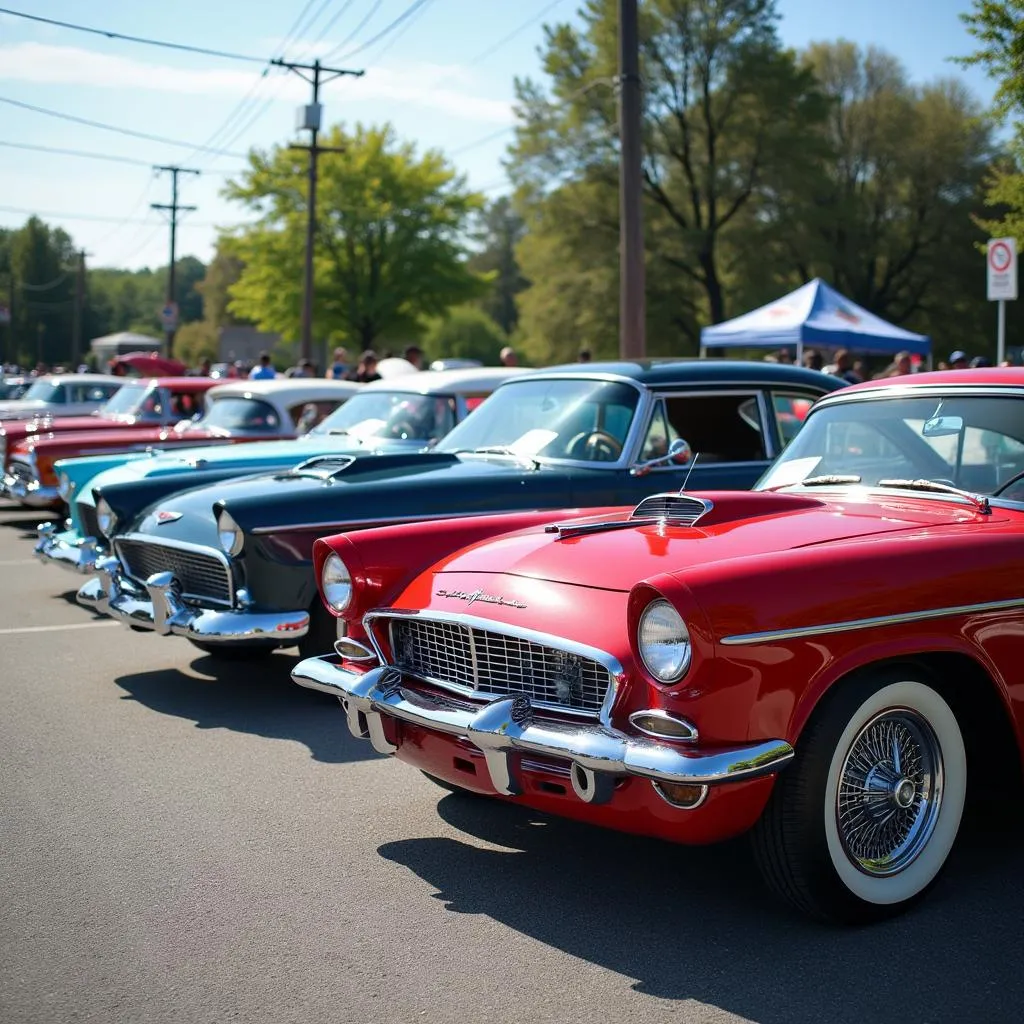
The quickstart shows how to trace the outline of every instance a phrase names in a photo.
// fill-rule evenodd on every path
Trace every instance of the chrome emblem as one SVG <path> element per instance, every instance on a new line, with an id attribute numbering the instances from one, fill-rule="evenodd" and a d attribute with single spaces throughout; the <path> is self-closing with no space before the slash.
<path id="1" fill-rule="evenodd" d="M 513 722 L 521 726 L 529 722 L 532 717 L 532 707 L 530 699 L 527 695 L 519 693 L 513 699 L 509 714 Z"/>
<path id="2" fill-rule="evenodd" d="M 375 686 L 378 696 L 385 699 L 392 696 L 401 689 L 402 674 L 398 669 L 393 666 L 386 666 L 381 670 L 379 678 Z"/>
<path id="3" fill-rule="evenodd" d="M 553 680 L 559 703 L 570 705 L 577 703 L 583 698 L 582 663 L 578 656 L 565 652 L 559 652 L 555 655 Z"/>
<path id="4" fill-rule="evenodd" d="M 179 520 L 183 515 L 183 513 L 169 510 L 158 510 L 154 516 L 157 525 L 162 525 Z"/>
<path id="5" fill-rule="evenodd" d="M 497 595 L 489 594 L 480 589 L 474 591 L 450 590 L 442 588 L 437 591 L 437 596 L 450 598 L 465 601 L 470 605 L 478 602 L 522 609 L 526 607 L 526 604 L 515 599 L 510 599 Z"/>

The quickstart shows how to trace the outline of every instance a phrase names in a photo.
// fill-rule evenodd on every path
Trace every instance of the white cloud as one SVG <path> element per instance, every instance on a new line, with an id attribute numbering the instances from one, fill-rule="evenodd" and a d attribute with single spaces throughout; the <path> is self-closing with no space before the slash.
<path id="1" fill-rule="evenodd" d="M 73 47 L 27 42 L 0 47 L 0 80 L 56 85 L 100 87 L 133 91 L 144 90 L 183 95 L 245 96 L 252 87 L 259 67 L 202 69 L 164 65 Z M 510 124 L 513 116 L 510 101 L 491 99 L 444 84 L 470 80 L 462 67 L 427 64 L 403 64 L 400 68 L 380 67 L 349 83 L 348 98 L 355 102 L 376 100 L 420 106 L 461 119 L 497 124 Z M 270 96 L 293 103 L 305 102 L 309 89 L 297 76 L 286 76 L 284 71 L 274 71 L 261 81 L 254 96 Z"/>

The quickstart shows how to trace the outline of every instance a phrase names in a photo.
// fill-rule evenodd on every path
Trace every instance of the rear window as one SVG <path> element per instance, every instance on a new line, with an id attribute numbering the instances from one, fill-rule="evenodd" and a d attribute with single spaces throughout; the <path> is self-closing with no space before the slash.
<path id="1" fill-rule="evenodd" d="M 275 433 L 281 430 L 281 419 L 275 408 L 270 404 L 259 399 L 240 396 L 226 396 L 213 402 L 208 412 L 201 422 L 203 427 L 212 427 L 234 432 L 265 433 Z"/>

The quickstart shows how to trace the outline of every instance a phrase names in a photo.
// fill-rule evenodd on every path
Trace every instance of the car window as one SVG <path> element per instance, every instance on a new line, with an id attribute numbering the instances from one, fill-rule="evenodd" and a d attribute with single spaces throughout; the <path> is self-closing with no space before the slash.
<path id="1" fill-rule="evenodd" d="M 34 381 L 28 389 L 23 397 L 28 400 L 40 401 L 55 404 L 67 404 L 67 395 L 65 385 L 54 383 L 48 380 L 43 379 Z"/>
<path id="2" fill-rule="evenodd" d="M 677 437 L 682 437 L 703 462 L 734 462 L 761 461 L 767 458 L 757 395 L 743 394 L 692 394 L 667 397 L 658 407 L 646 435 L 641 459 L 656 458 L 666 453 L 668 445 Z"/>
<path id="3" fill-rule="evenodd" d="M 331 399 L 318 401 L 298 403 L 291 406 L 288 411 L 293 423 L 295 423 L 298 433 L 306 433 L 320 423 L 342 404 L 343 399 Z"/>
<path id="4" fill-rule="evenodd" d="M 185 419 L 194 419 L 203 412 L 203 394 L 198 392 L 179 390 L 171 390 L 170 397 L 172 419 L 180 420 Z"/>
<path id="5" fill-rule="evenodd" d="M 789 444 L 800 430 L 813 403 L 813 399 L 804 394 L 788 394 L 776 392 L 772 394 L 772 406 L 783 447 Z"/>
<path id="6" fill-rule="evenodd" d="M 280 428 L 280 416 L 273 406 L 262 400 L 240 396 L 224 396 L 214 401 L 199 424 L 203 428 L 211 428 L 234 432 L 257 433 L 276 433 Z"/>
<path id="7" fill-rule="evenodd" d="M 489 396 L 489 392 L 481 394 L 465 395 L 464 398 L 467 413 L 473 411 L 480 406 L 485 399 Z"/>

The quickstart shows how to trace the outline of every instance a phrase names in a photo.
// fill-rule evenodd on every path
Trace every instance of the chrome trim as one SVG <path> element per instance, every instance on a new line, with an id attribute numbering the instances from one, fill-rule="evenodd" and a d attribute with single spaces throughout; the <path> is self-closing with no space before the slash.
<path id="1" fill-rule="evenodd" d="M 349 661 L 355 662 L 378 661 L 378 657 L 375 651 L 358 641 L 347 637 L 339 637 L 334 644 L 335 652 L 341 657 Z"/>
<path id="2" fill-rule="evenodd" d="M 710 787 L 706 785 L 702 787 L 702 793 L 696 802 L 686 805 L 678 803 L 669 797 L 662 787 L 660 781 L 652 781 L 652 787 L 657 794 L 670 806 L 676 810 L 687 811 L 695 810 L 700 807 L 706 802 L 709 792 Z"/>
<path id="3" fill-rule="evenodd" d="M 625 671 L 619 660 L 605 651 L 569 641 L 562 637 L 544 633 L 527 628 L 511 628 L 505 623 L 470 615 L 440 611 L 401 610 L 388 608 L 368 611 L 363 618 L 364 628 L 376 651 L 382 666 L 389 663 L 373 630 L 374 623 L 379 619 L 412 619 L 419 618 L 437 622 L 445 622 L 521 639 L 591 660 L 602 666 L 609 674 L 609 685 L 598 713 L 598 720 L 603 724 L 608 724 L 619 686 L 625 679 Z M 482 699 L 497 699 L 505 696 L 480 689 L 472 689 L 450 681 L 438 679 L 425 679 L 424 681 L 460 695 Z M 537 701 L 533 706 L 556 711 L 561 714 L 593 720 L 594 712 Z M 474 676 L 478 676 L 475 649 L 472 653 Z"/>
<path id="4" fill-rule="evenodd" d="M 105 558 L 98 561 L 96 567 L 101 573 L 79 588 L 77 602 L 119 620 L 129 628 L 151 630 L 162 635 L 177 635 L 204 643 L 245 646 L 267 642 L 280 646 L 292 646 L 309 631 L 308 611 L 278 611 L 262 612 L 245 609 L 228 610 L 195 608 L 182 602 L 179 583 L 172 573 L 156 573 L 141 586 L 121 572 L 118 558 Z"/>
<path id="5" fill-rule="evenodd" d="M 638 731 L 648 736 L 663 740 L 681 742 L 697 742 L 700 737 L 696 726 L 686 719 L 661 709 L 641 709 L 630 714 L 629 719 L 630 724 Z M 687 729 L 689 734 L 685 736 L 668 734 L 647 729 L 637 723 L 636 719 L 641 717 L 655 718 L 670 721 Z"/>
<path id="6" fill-rule="evenodd" d="M 521 794 L 519 754 L 571 760 L 570 775 L 574 791 L 586 802 L 599 803 L 611 798 L 616 777 L 629 776 L 690 785 L 718 785 L 775 774 L 794 756 L 794 748 L 784 740 L 773 739 L 731 747 L 699 751 L 626 734 L 607 725 L 592 723 L 566 723 L 513 712 L 525 697 L 503 697 L 482 706 L 467 707 L 464 702 L 421 692 L 403 684 L 404 677 L 389 665 L 363 673 L 349 671 L 320 657 L 301 661 L 291 673 L 295 683 L 342 698 L 350 731 L 356 738 L 368 738 L 379 753 L 394 754 L 398 748 L 386 738 L 382 724 L 385 717 L 467 740 L 482 752 L 493 788 L 504 796 Z"/>
<path id="7" fill-rule="evenodd" d="M 339 522 L 310 522 L 298 524 L 289 524 L 254 528 L 245 532 L 255 535 L 277 534 L 285 531 L 306 530 L 325 530 L 345 533 L 350 528 L 368 528 L 376 526 L 433 521 L 440 519 L 453 519 L 489 515 L 506 515 L 515 510 L 502 509 L 493 511 L 456 513 L 441 513 L 413 516 L 402 516 L 359 520 L 351 519 Z"/>
<path id="8" fill-rule="evenodd" d="M 34 548 L 34 554 L 44 564 L 53 564 L 78 574 L 87 575 L 95 571 L 96 563 L 100 555 L 96 539 L 92 537 L 79 538 L 72 530 L 60 534 L 56 533 L 56 524 L 44 523 L 37 526 L 37 541 Z M 71 541 L 69 534 L 76 538 Z"/>
<path id="9" fill-rule="evenodd" d="M 571 766 L 568 764 L 559 764 L 536 761 L 525 757 L 520 760 L 520 769 L 523 771 L 538 774 L 550 774 L 562 777 L 569 780 L 571 772 Z"/>
<path id="10" fill-rule="evenodd" d="M 112 541 L 111 547 L 124 567 L 124 562 L 118 550 L 118 544 L 123 541 L 129 541 L 148 544 L 154 547 L 168 547 L 203 556 L 212 556 L 223 564 L 227 574 L 229 596 L 227 602 L 201 595 L 195 595 L 184 593 L 183 597 L 218 605 L 232 607 L 236 601 L 236 584 L 234 570 L 230 559 L 221 549 L 174 539 L 164 539 L 152 534 L 134 532 L 132 533 L 116 534 Z M 125 571 L 124 576 L 144 586 L 147 581 L 135 578 Z"/>
<path id="11" fill-rule="evenodd" d="M 7 472 L 2 479 L 2 489 L 4 494 L 29 508 L 47 508 L 62 502 L 56 487 L 42 487 L 36 477 L 30 482 Z"/>
<path id="12" fill-rule="evenodd" d="M 1024 597 L 995 601 L 872 617 L 816 625 L 725 636 L 718 641 L 723 645 L 734 646 L 760 644 L 827 634 L 894 625 L 973 613 L 1009 610 L 1024 607 Z"/>

